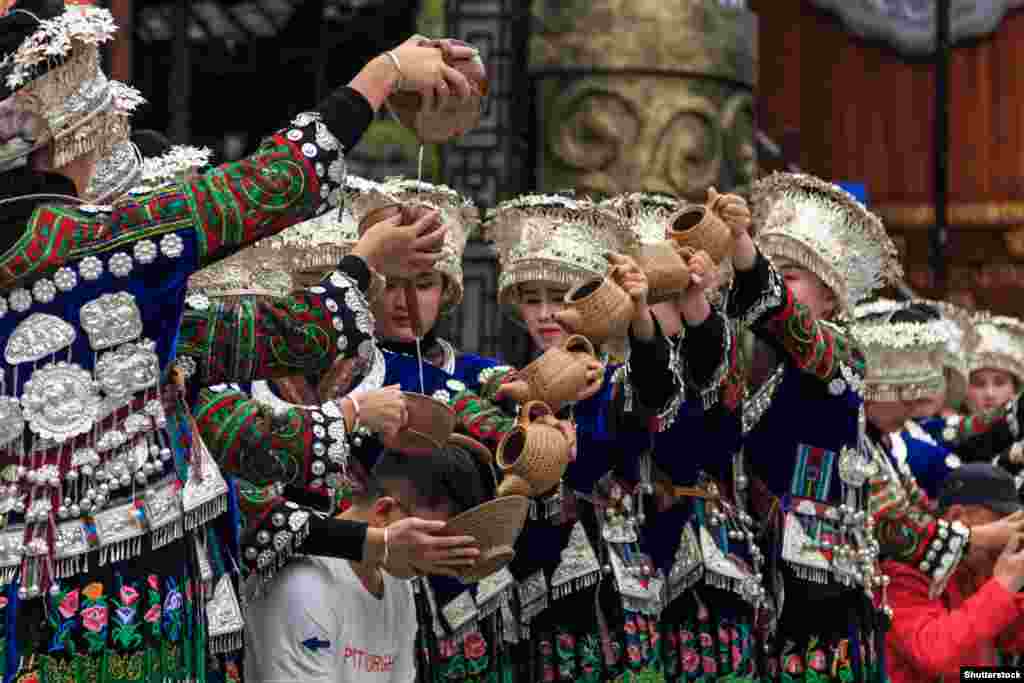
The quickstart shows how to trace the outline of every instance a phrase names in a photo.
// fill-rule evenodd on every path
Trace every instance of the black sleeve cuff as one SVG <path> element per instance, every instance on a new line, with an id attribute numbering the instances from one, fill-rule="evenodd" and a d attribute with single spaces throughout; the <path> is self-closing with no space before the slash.
<path id="1" fill-rule="evenodd" d="M 368 526 L 366 523 L 312 514 L 310 520 L 310 534 L 296 551 L 303 554 L 349 560 L 358 562 L 362 561 Z"/>
<path id="2" fill-rule="evenodd" d="M 710 316 L 701 324 L 694 326 L 687 325 L 684 344 L 685 364 L 691 381 L 697 388 L 708 388 L 724 360 L 726 333 L 725 318 L 713 309 Z"/>
<path id="3" fill-rule="evenodd" d="M 374 113 L 372 107 L 363 95 L 347 86 L 337 89 L 315 108 L 322 115 L 324 123 L 341 144 L 345 152 L 354 148 L 374 119 Z"/>
<path id="4" fill-rule="evenodd" d="M 675 385 L 674 375 L 670 366 L 670 357 L 669 344 L 663 333 L 657 318 L 652 316 L 655 329 L 654 338 L 650 341 L 643 341 L 636 338 L 630 329 L 629 336 L 630 349 L 629 364 L 630 380 L 638 395 L 638 399 L 642 406 L 650 410 L 659 411 L 670 401 L 678 389 Z"/>
<path id="5" fill-rule="evenodd" d="M 369 267 L 363 259 L 357 256 L 349 255 L 343 258 L 338 266 L 339 270 L 353 279 L 359 288 L 365 295 L 368 291 L 371 283 L 371 272 Z"/>
<path id="6" fill-rule="evenodd" d="M 758 249 L 754 267 L 748 271 L 735 271 L 733 286 L 729 298 L 728 316 L 733 319 L 747 319 L 752 311 L 772 288 L 772 267 L 767 258 Z M 754 315 L 758 317 L 766 312 L 759 311 Z M 748 323 L 753 323 L 753 320 L 744 320 Z M 780 303 L 785 303 L 783 298 Z"/>

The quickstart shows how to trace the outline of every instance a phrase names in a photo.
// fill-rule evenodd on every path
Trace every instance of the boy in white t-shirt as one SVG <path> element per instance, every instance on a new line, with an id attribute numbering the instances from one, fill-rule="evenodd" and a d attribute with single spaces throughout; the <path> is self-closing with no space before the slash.
<path id="1" fill-rule="evenodd" d="M 387 565 L 320 557 L 295 560 L 277 577 L 267 596 L 248 607 L 246 618 L 245 680 L 252 683 L 356 683 L 366 681 L 377 683 L 411 683 L 416 677 L 415 650 L 417 619 L 409 577 L 390 574 Z M 339 516 L 382 528 L 406 516 L 444 521 L 486 500 L 487 492 L 478 462 L 468 451 L 451 444 L 428 455 L 407 456 L 396 452 L 385 452 L 373 469 L 364 492 L 357 493 L 352 507 Z"/>

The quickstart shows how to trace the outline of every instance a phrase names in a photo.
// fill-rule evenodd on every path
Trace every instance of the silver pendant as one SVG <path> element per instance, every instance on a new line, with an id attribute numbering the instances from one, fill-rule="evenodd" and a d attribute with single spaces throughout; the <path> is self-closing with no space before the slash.
<path id="1" fill-rule="evenodd" d="M 101 400 L 90 373 L 77 365 L 61 362 L 37 369 L 25 385 L 21 399 L 24 416 L 33 432 L 40 436 L 62 443 L 70 438 L 87 433 L 93 426 Z"/>
<path id="2" fill-rule="evenodd" d="M 155 342 L 145 341 L 137 344 L 125 344 L 112 351 L 103 353 L 97 362 L 95 371 L 100 387 L 107 396 L 120 398 L 130 396 L 157 385 L 160 376 L 159 359 L 155 351 Z"/>
<path id="3" fill-rule="evenodd" d="M 6 446 L 21 436 L 24 430 L 25 421 L 22 412 L 18 399 L 11 397 L 0 397 L 0 447 Z"/>
<path id="4" fill-rule="evenodd" d="M 84 305 L 80 312 L 80 321 L 88 336 L 93 350 L 99 351 L 135 340 L 141 335 L 143 328 L 141 313 L 136 303 L 134 296 L 126 292 L 107 294 Z"/>
<path id="5" fill-rule="evenodd" d="M 8 364 L 15 365 L 23 363 L 35 362 L 69 347 L 77 337 L 75 329 L 66 322 L 52 315 L 37 313 L 32 315 L 18 325 L 9 339 L 5 349 L 5 359 Z"/>

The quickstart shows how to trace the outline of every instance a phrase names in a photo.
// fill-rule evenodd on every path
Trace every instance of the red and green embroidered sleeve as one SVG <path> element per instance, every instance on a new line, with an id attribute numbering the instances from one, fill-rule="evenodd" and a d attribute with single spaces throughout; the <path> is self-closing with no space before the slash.
<path id="1" fill-rule="evenodd" d="M 496 400 L 497 391 L 505 380 L 515 372 L 514 368 L 507 366 L 496 366 L 483 369 L 479 376 L 479 393 L 467 389 L 457 393 L 450 399 L 450 403 L 456 414 L 458 426 L 468 434 L 495 452 L 502 438 L 515 426 L 515 417 L 505 413 Z"/>
<path id="2" fill-rule="evenodd" d="M 963 525 L 951 524 L 938 516 L 934 503 L 917 484 L 913 477 L 900 474 L 879 446 L 872 445 L 872 459 L 877 472 L 868 482 L 868 511 L 875 525 L 875 536 L 879 543 L 881 556 L 912 566 L 931 576 L 934 591 L 940 591 L 958 566 L 966 550 L 970 531 Z"/>
<path id="3" fill-rule="evenodd" d="M 254 399 L 237 387 L 220 386 L 202 390 L 193 411 L 196 423 L 205 442 L 225 473 L 240 477 L 257 486 L 263 486 L 273 482 L 307 488 L 311 492 L 325 495 L 328 488 L 336 488 L 349 454 L 348 436 L 340 408 L 335 402 L 328 402 L 316 409 L 287 405 L 272 406 Z"/>
<path id="4" fill-rule="evenodd" d="M 326 372 L 338 357 L 356 357 L 363 370 L 371 364 L 375 351 L 373 336 L 374 321 L 365 296 L 354 278 L 339 269 L 319 286 L 285 297 L 243 297 L 230 301 L 211 300 L 201 294 L 188 297 L 177 344 L 177 355 L 191 358 L 197 366 L 193 378 L 201 386 Z"/>
<path id="5" fill-rule="evenodd" d="M 217 167 L 185 185 L 184 192 L 193 214 L 198 238 L 200 267 L 210 264 L 262 238 L 340 205 L 341 189 L 346 174 L 341 145 L 317 112 L 299 114 L 289 128 L 269 137 L 255 154 L 245 159 Z"/>
<path id="6" fill-rule="evenodd" d="M 759 251 L 754 269 L 747 272 L 738 272 L 729 305 L 730 317 L 739 320 L 760 336 L 781 349 L 798 368 L 828 383 L 838 379 L 857 385 L 864 374 L 865 361 L 862 353 L 854 343 L 850 335 L 837 327 L 818 320 L 806 306 L 800 303 L 786 285 L 781 275 Z"/>

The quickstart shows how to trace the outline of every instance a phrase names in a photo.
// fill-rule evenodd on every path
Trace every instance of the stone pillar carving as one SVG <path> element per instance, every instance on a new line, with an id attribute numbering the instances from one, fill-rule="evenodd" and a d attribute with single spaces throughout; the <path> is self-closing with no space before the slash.
<path id="1" fill-rule="evenodd" d="M 540 191 L 551 192 L 572 188 L 585 193 L 608 194 L 630 191 L 659 192 L 700 200 L 709 185 L 727 189 L 752 182 L 757 172 L 753 98 L 757 72 L 757 18 L 752 12 L 713 0 L 537 0 L 532 5 L 534 25 L 530 41 L 530 71 L 536 89 L 538 113 L 537 180 Z"/>

